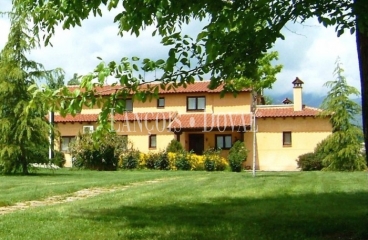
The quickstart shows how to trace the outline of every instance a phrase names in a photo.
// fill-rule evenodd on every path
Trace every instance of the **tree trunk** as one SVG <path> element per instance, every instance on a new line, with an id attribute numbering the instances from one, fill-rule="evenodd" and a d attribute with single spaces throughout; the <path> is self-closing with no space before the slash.
<path id="1" fill-rule="evenodd" d="M 23 175 L 27 175 L 29 174 L 28 169 L 28 163 L 27 161 L 24 147 L 22 147 L 22 144 L 20 148 L 21 152 L 20 160 L 22 167 L 22 173 Z"/>
<path id="2" fill-rule="evenodd" d="M 368 113 L 368 34 L 367 29 L 360 30 L 359 25 L 359 15 L 357 15 L 357 25 L 356 38 L 358 58 L 359 63 L 360 75 L 361 86 L 362 108 L 362 120 L 363 124 L 364 140 L 366 152 L 366 160 L 368 164 L 368 156 L 367 152 L 368 146 L 368 119 L 367 121 Z M 368 3 L 363 3 L 366 10 L 368 7 Z M 354 2 L 362 4 L 362 0 L 357 0 Z M 359 12 L 364 12 L 363 10 Z"/>
<path id="3" fill-rule="evenodd" d="M 24 159 L 21 160 L 22 168 L 22 174 L 24 175 L 28 175 L 29 174 L 28 169 L 28 164 L 26 160 Z"/>

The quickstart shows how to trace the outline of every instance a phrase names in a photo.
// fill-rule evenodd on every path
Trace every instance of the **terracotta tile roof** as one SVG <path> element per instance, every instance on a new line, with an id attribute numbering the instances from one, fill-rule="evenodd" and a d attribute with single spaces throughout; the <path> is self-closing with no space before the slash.
<path id="1" fill-rule="evenodd" d="M 209 81 L 196 81 L 196 82 L 192 84 L 188 84 L 185 89 L 183 86 L 178 87 L 175 89 L 171 88 L 170 90 L 167 90 L 169 85 L 167 85 L 165 90 L 159 88 L 159 93 L 161 94 L 178 93 L 204 93 L 208 92 L 213 93 L 218 93 L 222 91 L 223 90 L 223 86 L 222 85 L 217 88 L 213 90 L 208 89 Z M 121 87 L 122 86 L 118 85 L 112 86 L 108 85 L 101 87 L 95 87 L 96 93 L 100 94 L 104 96 L 109 95 L 113 93 L 117 90 L 121 88 Z M 149 84 L 145 84 L 140 87 L 143 89 L 148 86 L 148 85 L 152 87 L 152 86 L 159 85 L 158 83 L 153 83 Z M 75 89 L 79 89 L 79 86 L 68 86 L 68 87 L 70 91 L 74 91 Z M 242 90 L 244 92 L 251 91 L 250 87 Z"/>
<path id="2" fill-rule="evenodd" d="M 138 120 L 143 121 L 148 120 L 146 121 L 161 120 L 170 120 L 170 121 L 176 117 L 177 113 L 175 112 L 152 112 L 138 113 L 126 112 L 128 113 L 120 114 L 115 114 L 114 119 L 116 121 L 136 121 Z M 98 116 L 100 115 L 96 114 L 77 114 L 76 116 L 68 115 L 64 117 L 63 117 L 59 115 L 55 115 L 54 121 L 55 123 L 82 122 L 97 122 Z"/>
<path id="3" fill-rule="evenodd" d="M 322 110 L 315 108 L 307 107 L 303 107 L 302 111 L 294 111 L 293 105 L 289 107 L 272 107 L 258 108 L 257 111 L 256 116 L 257 118 L 278 117 L 314 117 L 318 115 Z"/>
<path id="4" fill-rule="evenodd" d="M 209 131 L 213 130 L 216 131 L 222 131 L 226 128 L 236 128 L 236 131 L 240 127 L 249 127 L 251 123 L 251 114 L 223 114 L 201 113 L 194 113 L 192 114 L 184 114 L 180 115 L 169 125 L 169 129 L 173 131 L 180 131 L 180 129 L 203 129 Z"/>
<path id="5" fill-rule="evenodd" d="M 76 116 L 68 115 L 64 117 L 60 115 L 55 115 L 54 118 L 54 122 L 57 123 L 77 122 L 97 122 L 98 114 L 77 114 Z"/>
<path id="6" fill-rule="evenodd" d="M 192 84 L 188 84 L 185 89 L 183 86 L 182 86 L 175 88 L 177 89 L 164 90 L 160 89 L 159 93 L 204 93 L 208 92 L 213 93 L 218 93 L 222 91 L 223 89 L 223 85 L 221 85 L 217 88 L 212 90 L 209 89 L 208 86 L 210 82 L 208 81 L 198 81 Z M 252 90 L 249 88 L 247 88 L 245 89 L 241 90 L 245 92 Z"/>

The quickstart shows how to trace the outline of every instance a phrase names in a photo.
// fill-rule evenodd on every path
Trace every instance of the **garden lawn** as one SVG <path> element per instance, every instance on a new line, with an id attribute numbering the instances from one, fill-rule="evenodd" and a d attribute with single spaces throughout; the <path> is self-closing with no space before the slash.
<path id="1" fill-rule="evenodd" d="M 0 216 L 0 239 L 368 239 L 368 172 L 347 173 L 337 172 L 259 172 L 255 179 L 249 172 L 235 173 L 225 172 L 153 171 L 127 171 L 107 172 L 71 171 L 62 169 L 53 173 L 44 170 L 33 176 L 0 176 L 0 205 L 12 205 L 18 202 L 43 199 L 55 195 L 69 195 L 78 190 L 93 187 L 113 188 L 126 186 L 120 190 L 71 202 L 30 208 L 6 214 Z"/>

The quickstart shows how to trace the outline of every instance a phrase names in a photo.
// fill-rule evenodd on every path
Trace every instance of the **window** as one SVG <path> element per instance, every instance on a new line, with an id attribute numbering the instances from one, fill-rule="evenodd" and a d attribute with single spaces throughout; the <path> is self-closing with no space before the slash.
<path id="1" fill-rule="evenodd" d="M 286 146 L 291 146 L 292 144 L 292 139 L 291 132 L 283 132 L 283 145 Z"/>
<path id="2" fill-rule="evenodd" d="M 157 99 L 157 107 L 160 108 L 164 108 L 165 106 L 165 98 L 161 97 Z"/>
<path id="3" fill-rule="evenodd" d="M 197 110 L 205 110 L 206 103 L 205 98 L 206 97 L 188 97 L 187 100 L 187 110 L 192 110 L 190 111 Z"/>
<path id="4" fill-rule="evenodd" d="M 131 99 L 126 99 L 125 107 L 125 111 L 130 112 L 134 111 L 133 110 L 133 100 Z"/>
<path id="5" fill-rule="evenodd" d="M 94 128 L 93 126 L 83 126 L 83 132 L 84 134 L 88 134 L 93 132 Z"/>
<path id="6" fill-rule="evenodd" d="M 156 135 L 150 135 L 149 138 L 149 148 L 156 148 L 157 146 L 157 144 L 156 139 L 157 141 Z"/>
<path id="7" fill-rule="evenodd" d="M 232 146 L 232 136 L 230 135 L 218 135 L 214 136 L 216 137 L 216 148 L 219 149 L 230 149 Z"/>
<path id="8" fill-rule="evenodd" d="M 62 136 L 61 139 L 60 150 L 64 152 L 68 152 L 69 150 L 69 144 L 75 140 L 75 136 Z"/>

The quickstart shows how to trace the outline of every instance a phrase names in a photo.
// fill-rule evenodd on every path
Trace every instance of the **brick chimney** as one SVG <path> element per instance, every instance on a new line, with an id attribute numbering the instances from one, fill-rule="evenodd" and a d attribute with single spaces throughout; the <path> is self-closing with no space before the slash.
<path id="1" fill-rule="evenodd" d="M 293 88 L 293 95 L 294 111 L 301 111 L 302 109 L 302 85 L 305 83 L 297 77 L 296 78 L 292 83 L 294 85 Z"/>

